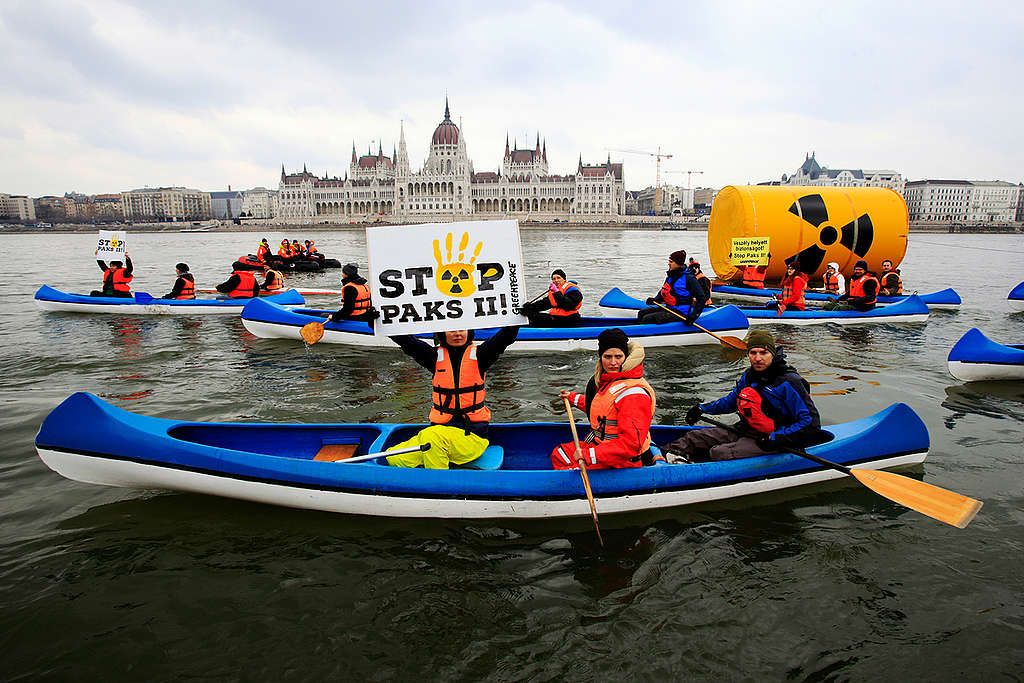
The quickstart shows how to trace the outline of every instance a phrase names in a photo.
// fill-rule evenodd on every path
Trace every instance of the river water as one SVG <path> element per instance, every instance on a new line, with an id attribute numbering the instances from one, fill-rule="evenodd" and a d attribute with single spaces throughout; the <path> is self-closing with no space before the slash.
<path id="1" fill-rule="evenodd" d="M 390 520 L 293 510 L 197 495 L 98 487 L 66 480 L 46 468 L 34 453 L 33 437 L 46 413 L 73 391 L 90 391 L 119 407 L 154 416 L 213 421 L 423 421 L 430 378 L 399 352 L 261 340 L 248 335 L 237 318 L 170 318 L 42 313 L 31 299 L 39 283 L 79 292 L 97 288 L 100 276 L 91 255 L 94 235 L 5 235 L 7 262 L 19 269 L 0 282 L 3 388 L 0 502 L 0 678 L 260 680 L 264 679 L 469 680 L 906 680 L 1021 679 L 1024 661 L 1024 476 L 1024 383 L 961 384 L 946 374 L 949 347 L 972 326 L 1005 343 L 1024 342 L 1024 316 L 1009 314 L 1005 294 L 1024 277 L 1024 235 L 914 235 L 901 271 L 909 289 L 929 291 L 953 285 L 965 299 L 960 312 L 935 312 L 925 325 L 776 328 L 791 362 L 810 380 L 824 423 L 864 417 L 895 401 L 907 402 L 925 421 L 933 441 L 923 480 L 983 500 L 986 506 L 966 530 L 957 530 L 883 499 L 852 480 L 711 505 L 601 519 L 608 549 L 598 550 L 589 520 L 516 523 Z M 599 314 L 598 299 L 611 285 L 645 298 L 659 288 L 667 254 L 681 247 L 706 262 L 705 233 L 523 231 L 527 292 L 539 292 L 556 266 L 580 282 L 586 296 L 584 313 Z M 593 368 L 593 353 L 508 354 L 491 370 L 488 397 L 498 421 L 561 420 L 549 402 L 561 387 L 580 389 Z M 234 256 L 253 251 L 261 234 L 130 234 L 136 289 L 161 296 L 173 283 L 173 263 L 187 261 L 203 287 L 225 280 Z M 649 351 L 646 374 L 658 391 L 659 421 L 679 424 L 688 405 L 726 393 L 746 362 L 711 346 Z M 363 233 L 342 231 L 312 235 L 327 256 L 367 265 Z M 313 287 L 338 287 L 340 271 L 292 278 Z"/>

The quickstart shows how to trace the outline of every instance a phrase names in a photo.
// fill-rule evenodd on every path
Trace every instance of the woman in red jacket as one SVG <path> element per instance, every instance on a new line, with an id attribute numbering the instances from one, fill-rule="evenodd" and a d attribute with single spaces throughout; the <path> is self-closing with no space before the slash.
<path id="1" fill-rule="evenodd" d="M 580 444 L 582 459 L 587 469 L 624 468 L 652 464 L 649 430 L 655 409 L 655 392 L 643 375 L 644 348 L 638 343 L 630 340 L 621 329 L 613 328 L 602 332 L 598 337 L 599 355 L 595 374 L 589 381 L 584 394 L 562 391 L 560 397 L 568 398 L 572 405 L 586 412 L 589 418 L 591 430 Z M 553 469 L 568 469 L 577 467 L 574 442 L 558 445 L 551 454 Z"/>
<path id="2" fill-rule="evenodd" d="M 785 310 L 805 310 L 805 299 L 804 295 L 808 282 L 808 277 L 800 271 L 800 264 L 794 260 L 787 265 L 786 274 L 781 283 L 782 293 L 776 297 L 777 300 L 766 304 L 766 308 L 776 308 L 780 317 Z"/>

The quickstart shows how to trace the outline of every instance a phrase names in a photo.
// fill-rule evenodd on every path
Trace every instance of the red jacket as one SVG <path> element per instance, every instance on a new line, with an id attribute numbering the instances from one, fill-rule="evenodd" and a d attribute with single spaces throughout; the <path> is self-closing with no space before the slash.
<path id="1" fill-rule="evenodd" d="M 787 277 L 781 282 L 783 293 L 780 297 L 779 303 L 790 309 L 805 310 L 805 304 L 804 293 L 807 287 L 808 279 L 807 275 L 798 272 L 793 278 Z"/>

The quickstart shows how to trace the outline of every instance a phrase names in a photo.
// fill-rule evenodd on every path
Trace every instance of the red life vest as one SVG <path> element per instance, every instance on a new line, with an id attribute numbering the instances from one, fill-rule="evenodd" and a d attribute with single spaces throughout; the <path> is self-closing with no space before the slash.
<path id="1" fill-rule="evenodd" d="M 890 296 L 897 296 L 902 295 L 903 289 L 903 285 L 899 270 L 893 270 L 882 274 L 881 279 L 881 286 L 890 291 Z M 895 284 L 890 284 L 895 280 Z"/>
<path id="2" fill-rule="evenodd" d="M 133 278 L 132 276 L 125 276 L 126 269 L 123 267 L 109 268 L 104 271 L 104 283 L 109 281 L 113 290 L 117 292 L 130 293 L 130 288 L 129 284 Z"/>
<path id="3" fill-rule="evenodd" d="M 183 284 L 181 292 L 174 299 L 195 299 L 195 293 L 194 276 L 190 273 L 185 273 L 177 277 Z"/>
<path id="4" fill-rule="evenodd" d="M 608 383 L 601 387 L 592 400 L 589 413 L 591 431 L 586 438 L 586 442 L 599 444 L 605 441 L 618 438 L 619 432 L 617 417 L 616 399 L 629 389 L 639 387 L 651 397 L 651 415 L 653 419 L 656 403 L 655 392 L 649 383 L 642 377 L 617 380 Z M 637 455 L 646 451 L 650 446 L 651 440 L 648 432 Z"/>
<path id="5" fill-rule="evenodd" d="M 832 273 L 831 275 L 826 271 L 823 276 L 824 289 L 829 293 L 836 294 L 839 290 L 839 282 L 838 273 Z"/>
<path id="6" fill-rule="evenodd" d="M 257 289 L 258 285 L 255 276 L 252 271 L 239 270 L 232 273 L 240 278 L 240 283 L 231 291 L 226 295 L 230 298 L 250 298 L 256 296 Z"/>
<path id="7" fill-rule="evenodd" d="M 779 303 L 789 302 L 785 304 L 787 308 L 791 307 L 803 311 L 806 307 L 804 295 L 806 288 L 806 281 L 800 273 L 791 277 L 785 277 L 782 283 L 782 298 Z M 798 297 L 795 301 L 788 302 L 791 297 L 793 297 L 795 288 L 794 284 L 797 279 L 802 280 L 802 285 L 799 292 Z"/>
<path id="8" fill-rule="evenodd" d="M 849 294 L 851 298 L 857 298 L 865 296 L 864 289 L 864 284 L 868 281 L 874 281 L 876 286 L 876 294 L 878 290 L 878 280 L 872 273 L 866 273 L 859 278 L 851 280 L 849 290 Z M 877 298 L 874 298 L 864 304 L 876 304 Z"/>
<path id="9" fill-rule="evenodd" d="M 344 298 L 344 291 L 346 287 L 353 287 L 356 291 L 356 297 L 351 315 L 355 316 L 364 313 L 369 310 L 371 303 L 371 293 L 369 287 L 365 284 L 360 284 L 353 282 L 345 284 L 342 288 Z"/>
<path id="10" fill-rule="evenodd" d="M 477 360 L 477 344 L 471 344 L 464 350 L 458 373 L 452 365 L 450 351 L 442 345 L 438 347 L 434 374 L 432 384 L 432 406 L 428 419 L 433 424 L 447 424 L 456 415 L 464 415 L 470 422 L 488 422 L 491 417 L 491 412 L 485 405 L 485 377 L 481 374 Z"/>
<path id="11" fill-rule="evenodd" d="M 548 292 L 548 300 L 552 307 L 548 311 L 551 316 L 568 316 L 577 314 L 582 306 L 582 299 L 574 308 L 569 310 L 561 308 L 556 305 L 556 300 L 553 292 Z M 564 295 L 571 289 L 575 289 L 580 292 L 578 285 L 575 281 L 570 281 L 566 280 L 559 288 L 559 292 Z"/>
<path id="12" fill-rule="evenodd" d="M 743 285 L 753 288 L 763 289 L 767 271 L 767 265 L 763 266 L 743 266 Z"/>
<path id="13" fill-rule="evenodd" d="M 683 305 L 689 305 L 691 296 L 695 293 L 689 292 L 685 287 L 686 281 L 685 279 L 686 275 L 683 269 L 669 271 L 674 274 L 668 275 L 659 293 L 659 295 L 667 306 L 672 307 Z M 683 279 L 683 293 L 678 295 L 675 289 L 675 285 L 679 279 Z M 674 275 L 677 271 L 679 274 Z"/>
<path id="14" fill-rule="evenodd" d="M 775 430 L 775 422 L 762 412 L 762 396 L 752 387 L 748 387 L 742 389 L 737 396 L 737 411 L 744 422 L 758 433 L 769 434 Z"/>
<path id="15" fill-rule="evenodd" d="M 283 280 L 283 275 L 278 271 L 268 268 L 265 273 L 267 277 L 265 281 L 270 280 L 263 288 L 267 291 L 279 291 L 284 289 Z M 273 273 L 273 278 L 271 281 L 269 276 Z"/>
<path id="16" fill-rule="evenodd" d="M 712 301 L 710 295 L 711 290 L 712 292 L 712 286 L 709 280 L 706 275 L 702 273 L 696 273 L 695 277 L 702 286 L 706 286 L 709 293 L 709 297 L 705 303 L 706 307 L 712 305 Z"/>

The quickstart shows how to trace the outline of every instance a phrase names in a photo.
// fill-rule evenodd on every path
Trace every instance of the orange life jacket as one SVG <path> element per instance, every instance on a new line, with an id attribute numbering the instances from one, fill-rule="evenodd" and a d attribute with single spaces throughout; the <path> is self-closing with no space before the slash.
<path id="1" fill-rule="evenodd" d="M 293 256 L 298 256 L 302 255 L 303 251 L 301 246 L 296 243 L 293 243 L 290 248 L 290 251 Z"/>
<path id="2" fill-rule="evenodd" d="M 184 283 L 181 292 L 174 299 L 195 299 L 195 292 L 194 277 L 189 273 L 185 273 L 177 277 Z"/>
<path id="3" fill-rule="evenodd" d="M 131 292 L 129 284 L 133 278 L 132 276 L 125 276 L 126 269 L 123 267 L 109 268 L 104 271 L 104 280 L 105 284 L 109 280 L 114 291 L 127 293 Z"/>
<path id="4" fill-rule="evenodd" d="M 351 315 L 355 316 L 364 313 L 369 310 L 371 303 L 371 295 L 370 288 L 365 284 L 360 284 L 353 282 L 349 282 L 342 287 L 343 297 L 345 287 L 355 288 L 356 292 L 356 297 Z"/>
<path id="5" fill-rule="evenodd" d="M 256 293 L 258 285 L 255 276 L 252 271 L 239 270 L 232 273 L 240 278 L 240 283 L 231 291 L 226 295 L 230 298 L 250 298 L 256 296 Z"/>
<path id="6" fill-rule="evenodd" d="M 556 300 L 553 292 L 548 292 L 548 300 L 552 307 L 548 311 L 551 316 L 568 316 L 577 314 L 582 306 L 582 299 L 574 308 L 569 310 L 561 308 L 556 305 Z M 566 280 L 559 288 L 559 292 L 564 295 L 571 289 L 575 289 L 583 295 L 576 282 Z"/>
<path id="7" fill-rule="evenodd" d="M 767 265 L 763 266 L 743 266 L 743 285 L 753 288 L 763 289 L 767 271 Z"/>
<path id="8" fill-rule="evenodd" d="M 836 294 L 839 290 L 839 282 L 838 273 L 832 273 L 831 275 L 826 271 L 823 276 L 824 289 L 829 293 Z"/>
<path id="9" fill-rule="evenodd" d="M 457 376 L 451 361 L 450 351 L 442 346 L 438 347 L 434 374 L 432 384 L 432 406 L 428 419 L 433 424 L 447 424 L 456 415 L 464 415 L 470 422 L 488 422 L 491 417 L 490 411 L 485 405 L 485 377 L 481 374 L 477 360 L 477 344 L 470 344 L 464 351 Z"/>
<path id="10" fill-rule="evenodd" d="M 709 278 L 701 272 L 695 274 L 695 277 L 702 286 L 706 286 L 709 293 L 709 297 L 705 303 L 706 306 L 712 305 L 712 301 L 710 295 L 712 288 Z"/>
<path id="11" fill-rule="evenodd" d="M 279 256 L 286 259 L 291 257 L 291 249 L 289 244 L 282 243 L 277 252 Z"/>
<path id="12" fill-rule="evenodd" d="M 618 438 L 619 432 L 615 400 L 626 391 L 631 388 L 638 387 L 644 390 L 651 398 L 651 415 L 653 419 L 656 403 L 655 392 L 649 383 L 642 377 L 617 380 L 610 382 L 599 390 L 592 399 L 589 414 L 591 431 L 586 438 L 587 442 L 599 444 L 604 441 Z M 645 452 L 650 446 L 651 440 L 648 432 L 640 448 L 640 453 Z"/>
<path id="13" fill-rule="evenodd" d="M 895 296 L 902 295 L 903 289 L 903 284 L 899 270 L 893 270 L 882 274 L 881 279 L 881 285 L 892 292 L 890 295 Z M 895 287 L 886 284 L 891 281 L 895 277 Z"/>
<path id="14" fill-rule="evenodd" d="M 763 413 L 762 406 L 762 396 L 752 387 L 743 387 L 737 396 L 737 411 L 745 423 L 757 432 L 764 434 L 771 434 L 775 429 L 775 422 Z"/>
<path id="15" fill-rule="evenodd" d="M 258 260 L 262 262 L 265 261 L 266 256 L 270 254 L 270 247 L 262 243 L 261 243 L 257 250 L 256 256 Z"/>
<path id="16" fill-rule="evenodd" d="M 798 274 L 791 277 L 785 277 L 782 283 L 782 302 L 792 298 L 794 291 L 793 283 L 799 278 L 804 279 L 802 275 Z M 806 305 L 804 295 L 807 286 L 805 286 L 801 291 L 798 299 L 791 303 L 787 303 L 786 306 L 801 310 L 805 310 Z M 804 281 L 806 285 L 806 279 Z"/>
<path id="17" fill-rule="evenodd" d="M 858 278 L 851 280 L 849 288 L 849 294 L 851 298 L 865 296 L 864 289 L 864 284 L 870 280 L 875 282 L 876 286 L 876 292 L 877 294 L 879 284 L 877 279 L 873 274 L 869 272 Z M 877 299 L 873 299 L 864 303 L 868 304 L 872 304 L 876 303 Z"/>
<path id="18" fill-rule="evenodd" d="M 273 279 L 263 288 L 267 291 L 278 291 L 284 289 L 283 276 L 279 271 L 268 268 L 265 273 L 269 281 L 269 275 L 273 274 Z"/>
<path id="19" fill-rule="evenodd" d="M 318 250 L 316 249 L 315 244 L 311 242 L 306 248 L 306 253 L 307 255 L 311 255 L 317 252 Z"/>

